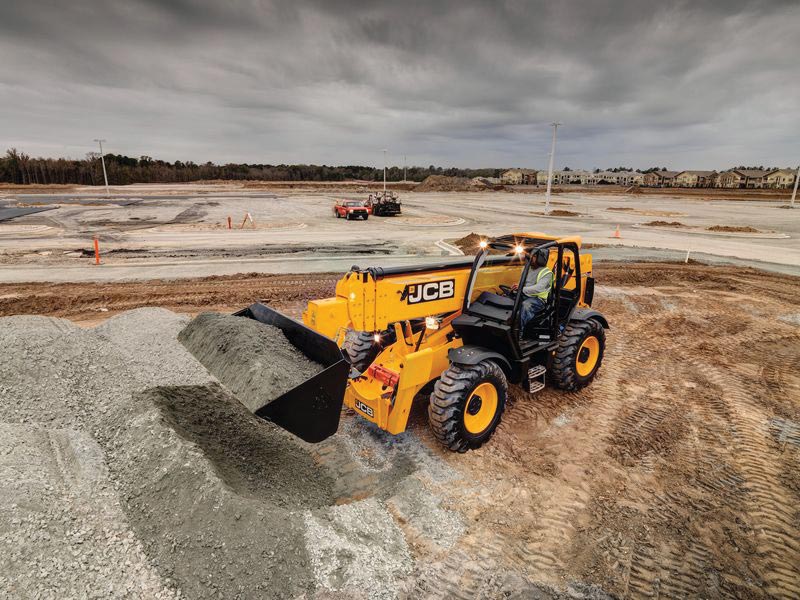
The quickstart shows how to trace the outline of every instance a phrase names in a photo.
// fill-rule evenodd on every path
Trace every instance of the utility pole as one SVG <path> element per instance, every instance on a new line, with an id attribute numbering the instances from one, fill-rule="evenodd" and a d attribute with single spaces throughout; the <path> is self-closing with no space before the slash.
<path id="1" fill-rule="evenodd" d="M 387 149 L 383 149 L 382 151 L 384 155 L 383 179 L 383 188 L 384 196 L 386 193 L 386 177 L 387 165 L 386 167 L 387 162 L 386 157 Z"/>
<path id="2" fill-rule="evenodd" d="M 552 122 L 553 132 L 551 150 L 549 164 L 548 176 L 546 194 L 545 215 L 549 214 L 550 210 L 550 202 L 552 183 L 554 163 L 554 158 L 556 143 L 557 128 L 562 123 Z"/>
<path id="3" fill-rule="evenodd" d="M 800 166 L 799 166 L 796 174 L 793 191 L 791 200 L 790 205 L 791 209 L 795 207 L 795 201 L 798 189 L 798 183 L 800 183 Z"/>
<path id="4" fill-rule="evenodd" d="M 405 154 L 404 155 L 404 176 L 403 178 L 404 184 L 407 180 L 407 158 Z"/>
<path id="5" fill-rule="evenodd" d="M 106 194 L 109 195 L 110 194 L 108 181 L 103 152 L 102 143 L 107 140 L 101 139 L 94 139 L 94 141 L 98 143 L 100 148 L 100 153 L 103 173 L 106 190 Z"/>

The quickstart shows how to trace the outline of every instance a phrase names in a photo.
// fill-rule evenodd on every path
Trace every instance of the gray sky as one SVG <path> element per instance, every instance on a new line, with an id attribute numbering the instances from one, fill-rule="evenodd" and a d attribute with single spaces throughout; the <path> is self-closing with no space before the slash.
<path id="1" fill-rule="evenodd" d="M 789 166 L 800 159 L 800 1 L 651 2 L 643 0 L 580 2 L 409 1 L 361 2 L 333 0 L 278 2 L 259 0 L 0 0 L 0 151 L 12 146 L 33 155 L 81 157 L 94 148 L 91 139 L 104 136 L 109 152 L 176 160 L 280 163 L 381 164 L 380 148 L 389 148 L 391 161 L 446 166 L 546 166 L 552 120 L 561 121 L 556 167 L 588 168 L 621 165 L 720 169 L 740 164 Z"/>

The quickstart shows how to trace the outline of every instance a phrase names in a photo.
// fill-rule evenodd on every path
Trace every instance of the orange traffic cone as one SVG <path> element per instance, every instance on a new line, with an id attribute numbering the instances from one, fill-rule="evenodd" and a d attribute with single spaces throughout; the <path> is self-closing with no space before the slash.
<path id="1" fill-rule="evenodd" d="M 615 231 L 613 235 L 613 238 L 617 239 L 621 239 L 620 227 L 619 224 L 618 224 Z"/>

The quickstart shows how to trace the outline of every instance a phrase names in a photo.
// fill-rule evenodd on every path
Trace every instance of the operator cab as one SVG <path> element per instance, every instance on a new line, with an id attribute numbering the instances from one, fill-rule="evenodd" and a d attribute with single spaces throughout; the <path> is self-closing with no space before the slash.
<path id="1" fill-rule="evenodd" d="M 513 360 L 518 360 L 554 345 L 562 328 L 580 299 L 580 263 L 577 244 L 573 242 L 559 242 L 553 239 L 510 235 L 483 242 L 474 262 L 461 315 L 453 321 L 453 327 L 464 340 L 465 344 L 476 344 L 495 350 Z M 544 306 L 526 326 L 525 331 L 520 332 L 520 314 L 524 297 L 519 291 L 525 284 L 529 271 L 536 268 L 535 257 L 540 251 L 549 254 L 546 266 L 554 272 L 553 287 Z"/>

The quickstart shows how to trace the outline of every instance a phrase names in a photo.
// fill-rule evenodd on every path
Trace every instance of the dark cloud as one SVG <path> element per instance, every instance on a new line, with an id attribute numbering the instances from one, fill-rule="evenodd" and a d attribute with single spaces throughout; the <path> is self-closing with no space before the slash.
<path id="1" fill-rule="evenodd" d="M 0 2 L 0 146 L 14 146 L 34 154 L 79 156 L 92 149 L 91 138 L 106 137 L 110 151 L 175 159 L 266 162 L 379 163 L 378 148 L 389 147 L 398 162 L 403 153 L 414 163 L 471 166 L 544 165 L 549 147 L 549 121 L 562 121 L 557 163 L 586 168 L 614 165 L 722 168 L 734 164 L 787 164 L 797 161 L 797 133 L 800 129 L 799 4 L 795 2 L 649 2 L 629 0 L 610 2 L 544 2 L 504 1 L 403 2 L 208 0 L 46 1 Z"/>

